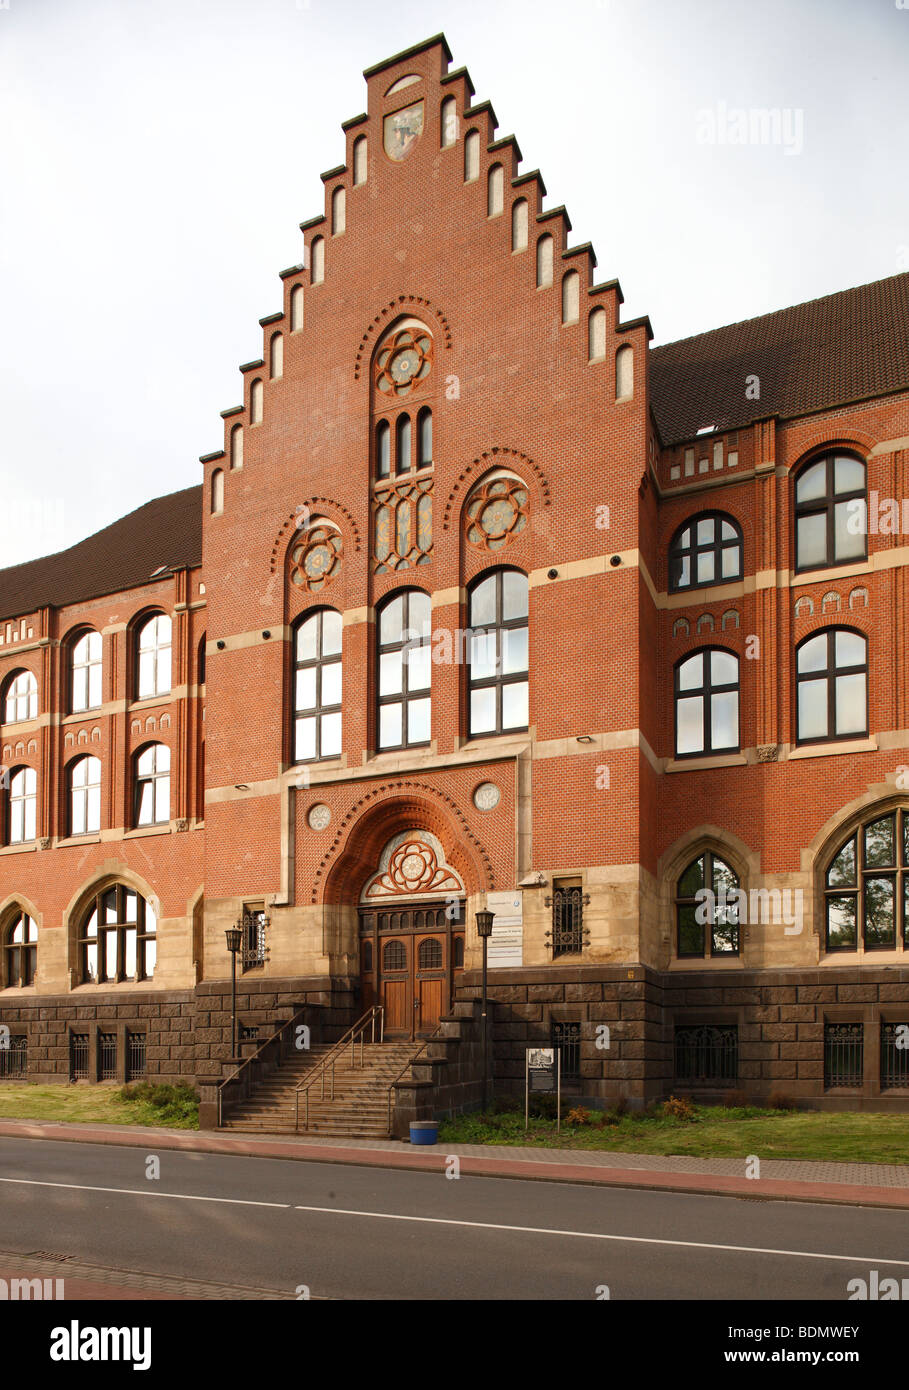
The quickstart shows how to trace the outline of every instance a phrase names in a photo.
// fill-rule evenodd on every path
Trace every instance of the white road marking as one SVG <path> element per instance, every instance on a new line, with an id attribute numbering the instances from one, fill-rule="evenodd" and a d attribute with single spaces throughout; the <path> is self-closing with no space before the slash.
<path id="1" fill-rule="evenodd" d="M 58 1188 L 75 1191 L 88 1191 L 173 1199 L 245 1205 L 289 1209 L 291 1204 L 234 1199 L 223 1197 L 204 1196 L 155 1191 L 150 1189 L 128 1189 L 33 1180 L 17 1179 L 2 1177 L 0 1182 L 22 1185 Z"/>
<path id="2" fill-rule="evenodd" d="M 549 1228 L 543 1228 L 435 1217 L 300 1205 L 291 1208 L 291 1204 L 154 1191 L 147 1189 L 127 1189 L 0 1177 L 0 1182 L 15 1185 L 57 1188 L 69 1191 L 81 1191 L 272 1208 L 338 1216 L 347 1216 L 520 1233 L 683 1248 L 754 1254 L 761 1254 L 841 1262 L 909 1267 L 909 1259 L 901 1260 L 887 1258 L 744 1246 Z"/>
<path id="3" fill-rule="evenodd" d="M 905 1260 L 754 1247 L 598 1233 L 548 1228 L 542 1228 L 441 1218 L 297 1205 L 296 1210 L 330 1214 L 467 1227 L 474 1228 L 608 1241 L 623 1242 L 745 1253 L 755 1253 L 827 1260 L 903 1266 L 909 1267 L 909 1259 Z"/>

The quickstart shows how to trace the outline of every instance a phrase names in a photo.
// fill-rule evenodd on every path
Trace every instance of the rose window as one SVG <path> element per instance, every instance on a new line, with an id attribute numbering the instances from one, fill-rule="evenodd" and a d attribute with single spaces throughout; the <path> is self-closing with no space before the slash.
<path id="1" fill-rule="evenodd" d="M 316 526 L 305 534 L 300 543 L 293 548 L 291 555 L 291 583 L 317 593 L 330 580 L 335 577 L 340 567 L 342 547 L 340 535 L 334 530 L 324 526 Z"/>
<path id="2" fill-rule="evenodd" d="M 432 339 L 427 332 L 417 329 L 402 329 L 391 337 L 381 348 L 376 359 L 377 372 L 376 385 L 379 392 L 400 398 L 409 395 L 417 383 L 425 378 L 431 369 L 432 351 Z"/>
<path id="3" fill-rule="evenodd" d="M 529 498 L 526 487 L 517 478 L 499 477 L 484 484 L 476 490 L 469 500 L 466 510 L 466 535 L 469 542 L 478 548 L 494 552 L 502 549 L 527 526 Z"/>

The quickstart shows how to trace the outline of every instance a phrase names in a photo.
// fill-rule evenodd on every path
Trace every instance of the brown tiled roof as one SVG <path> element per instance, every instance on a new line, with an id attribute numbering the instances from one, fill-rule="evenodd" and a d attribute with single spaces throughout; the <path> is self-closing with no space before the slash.
<path id="1" fill-rule="evenodd" d="M 909 273 L 905 273 L 651 349 L 649 358 L 652 408 L 663 443 L 669 446 L 694 437 L 701 427 L 735 428 L 769 416 L 791 417 L 909 388 Z M 760 379 L 760 399 L 746 399 L 746 378 L 753 374 Z"/>
<path id="2" fill-rule="evenodd" d="M 177 569 L 201 564 L 202 486 L 196 486 L 153 500 L 65 551 L 0 570 L 0 619 L 29 614 L 44 606 L 63 606 L 142 585 L 162 566 Z"/>

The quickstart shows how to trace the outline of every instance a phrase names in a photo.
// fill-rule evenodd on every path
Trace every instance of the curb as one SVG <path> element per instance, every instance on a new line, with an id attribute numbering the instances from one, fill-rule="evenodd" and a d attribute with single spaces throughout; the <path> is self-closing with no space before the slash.
<path id="1" fill-rule="evenodd" d="M 699 1195 L 731 1196 L 753 1201 L 782 1200 L 909 1210 L 909 1188 L 876 1187 L 834 1182 L 801 1182 L 776 1179 L 751 1180 L 728 1176 L 608 1168 L 580 1163 L 570 1165 L 524 1160 L 458 1155 L 462 1174 L 491 1177 Z M 436 1173 L 444 1173 L 449 1156 L 442 1151 L 418 1155 L 402 1146 L 402 1152 L 289 1142 L 280 1138 L 248 1141 L 211 1131 L 184 1131 L 136 1127 L 131 1129 L 24 1120 L 0 1120 L 0 1137 L 27 1138 L 206 1153 Z"/>

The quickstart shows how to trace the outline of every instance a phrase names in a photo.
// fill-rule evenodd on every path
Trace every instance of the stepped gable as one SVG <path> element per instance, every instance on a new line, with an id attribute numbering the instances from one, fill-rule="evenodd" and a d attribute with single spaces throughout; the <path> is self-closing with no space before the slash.
<path id="1" fill-rule="evenodd" d="M 649 353 L 651 404 L 663 444 L 670 446 L 693 438 L 705 425 L 727 430 L 773 416 L 788 418 L 909 389 L 909 273 L 904 273 L 651 349 Z M 755 374 L 760 380 L 760 399 L 746 399 L 746 378 Z"/>
<path id="2" fill-rule="evenodd" d="M 44 607 L 60 607 L 147 584 L 156 570 L 200 566 L 201 558 L 202 487 L 198 485 L 153 500 L 64 551 L 0 570 L 0 618 L 10 618 L 34 612 Z"/>

